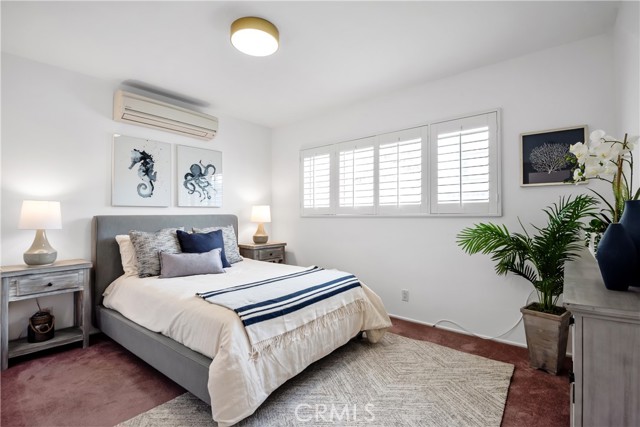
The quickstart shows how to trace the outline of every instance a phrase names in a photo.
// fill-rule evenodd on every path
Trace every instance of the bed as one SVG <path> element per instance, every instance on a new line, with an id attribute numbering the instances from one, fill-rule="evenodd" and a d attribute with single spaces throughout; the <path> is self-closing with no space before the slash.
<path id="1" fill-rule="evenodd" d="M 96 325 L 101 331 L 212 407 L 212 417 L 222 426 L 231 425 L 252 414 L 273 390 L 314 362 L 347 342 L 363 330 L 371 341 L 378 340 L 391 324 L 379 298 L 363 284 L 360 291 L 366 294 L 366 306 L 359 310 L 345 311 L 341 317 L 317 319 L 316 325 L 326 325 L 309 330 L 284 344 L 258 348 L 251 343 L 249 330 L 234 312 L 196 297 L 194 290 L 208 290 L 203 283 L 205 276 L 190 276 L 192 280 L 185 278 L 176 279 L 178 284 L 171 288 L 164 279 L 150 278 L 143 279 L 124 277 L 119 248 L 114 236 L 134 230 L 153 232 L 165 228 L 182 227 L 186 230 L 216 226 L 233 226 L 237 237 L 238 221 L 234 215 L 126 215 L 122 216 L 95 216 L 93 222 L 93 239 L 94 287 L 92 295 Z M 246 259 L 227 270 L 230 274 L 220 275 L 222 287 L 237 285 L 239 281 L 259 277 L 269 269 L 268 274 L 281 277 L 302 275 L 311 270 L 300 267 L 269 264 Z M 147 302 L 143 293 L 145 288 L 160 294 L 158 286 L 167 291 L 168 298 L 183 301 L 187 305 Z M 174 330 L 185 331 L 183 326 L 175 326 L 173 320 L 162 323 L 164 314 L 171 318 L 187 318 L 191 324 L 197 324 L 198 333 L 174 334 Z M 150 313 L 137 314 L 129 309 L 136 304 L 145 306 Z M 108 289 L 110 293 L 107 297 L 110 308 L 104 307 L 102 294 Z M 124 295 L 117 304 L 114 293 Z M 207 317 L 195 319 L 196 311 Z M 201 337 L 212 337 L 212 345 Z M 161 305 L 162 311 L 154 314 L 157 305 Z M 171 292 L 179 292 L 183 295 L 172 296 Z M 189 293 L 189 299 L 184 298 L 185 292 Z"/>

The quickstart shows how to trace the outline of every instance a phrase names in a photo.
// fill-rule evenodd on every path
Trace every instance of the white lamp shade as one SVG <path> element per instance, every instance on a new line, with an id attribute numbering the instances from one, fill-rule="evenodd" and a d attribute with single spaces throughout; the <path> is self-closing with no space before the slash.
<path id="1" fill-rule="evenodd" d="M 253 56 L 267 56 L 276 52 L 279 45 L 279 33 L 276 27 L 272 23 L 261 18 L 253 17 L 245 17 L 234 21 L 231 27 L 231 42 L 235 48 L 244 53 Z"/>
<path id="2" fill-rule="evenodd" d="M 56 201 L 40 201 L 24 200 L 22 206 L 18 229 L 31 229 L 35 230 L 44 229 L 61 229 L 61 215 L 60 202 Z"/>
<path id="3" fill-rule="evenodd" d="M 258 205 L 252 207 L 251 221 L 261 223 L 271 223 L 270 206 L 268 205 Z"/>

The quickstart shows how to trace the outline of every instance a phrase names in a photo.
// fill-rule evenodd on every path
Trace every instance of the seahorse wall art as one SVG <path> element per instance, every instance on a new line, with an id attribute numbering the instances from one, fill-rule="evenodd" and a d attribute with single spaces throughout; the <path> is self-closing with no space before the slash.
<path id="1" fill-rule="evenodd" d="M 186 173 L 184 176 L 183 186 L 187 189 L 189 195 L 196 194 L 200 197 L 201 202 L 212 197 L 210 191 L 216 192 L 211 183 L 207 178 L 211 170 L 210 176 L 213 177 L 216 172 L 215 165 L 211 164 L 204 165 L 200 159 L 199 163 L 195 163 L 190 166 L 190 172 Z"/>
<path id="2" fill-rule="evenodd" d="M 155 188 L 154 183 L 157 179 L 157 173 L 154 169 L 154 159 L 152 155 L 143 150 L 133 149 L 131 152 L 131 163 L 128 169 L 132 169 L 135 165 L 139 163 L 138 171 L 138 175 L 143 182 L 137 185 L 137 190 L 138 195 L 144 198 L 148 198 L 152 197 Z"/>

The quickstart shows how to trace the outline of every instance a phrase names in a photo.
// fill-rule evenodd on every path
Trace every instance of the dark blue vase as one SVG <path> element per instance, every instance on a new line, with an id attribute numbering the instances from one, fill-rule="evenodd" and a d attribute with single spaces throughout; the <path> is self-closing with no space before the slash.
<path id="1" fill-rule="evenodd" d="M 620 222 L 624 227 L 634 244 L 636 249 L 636 257 L 634 277 L 630 284 L 632 286 L 640 286 L 640 200 L 629 200 L 625 202 L 625 206 L 623 214 L 620 220 Z"/>
<path id="2" fill-rule="evenodd" d="M 637 252 L 634 244 L 631 238 L 625 229 L 624 225 L 620 223 L 613 223 L 608 226 L 599 243 L 596 257 L 606 288 L 610 290 L 623 291 L 627 291 L 629 286 L 634 280 L 635 273 L 637 270 Z"/>

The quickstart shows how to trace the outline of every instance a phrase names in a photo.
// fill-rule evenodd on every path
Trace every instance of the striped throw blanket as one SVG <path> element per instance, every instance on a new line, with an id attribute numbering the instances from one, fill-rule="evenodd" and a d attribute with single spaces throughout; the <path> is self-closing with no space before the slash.
<path id="1" fill-rule="evenodd" d="M 223 289 L 196 294 L 211 303 L 223 306 L 237 312 L 247 332 L 255 356 L 273 345 L 280 345 L 300 338 L 313 332 L 313 328 L 331 327 L 340 319 L 357 312 L 362 312 L 366 304 L 366 299 L 359 281 L 354 275 L 336 270 L 326 270 L 315 266 L 298 272 Z"/>

